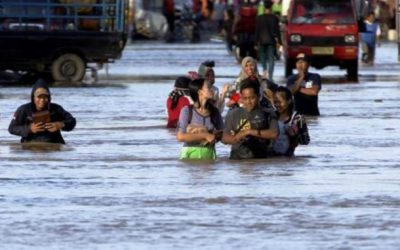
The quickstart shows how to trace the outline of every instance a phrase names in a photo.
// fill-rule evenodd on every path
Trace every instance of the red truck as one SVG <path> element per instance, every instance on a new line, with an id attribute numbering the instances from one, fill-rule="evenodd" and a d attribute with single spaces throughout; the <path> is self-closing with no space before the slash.
<path id="1" fill-rule="evenodd" d="M 302 52 L 311 58 L 311 66 L 321 69 L 327 66 L 335 65 L 347 70 L 347 79 L 351 81 L 358 81 L 358 32 L 359 32 L 356 12 L 353 0 L 292 0 L 289 5 L 284 27 L 284 38 L 285 76 L 291 75 L 295 66 L 295 59 L 297 54 Z"/>

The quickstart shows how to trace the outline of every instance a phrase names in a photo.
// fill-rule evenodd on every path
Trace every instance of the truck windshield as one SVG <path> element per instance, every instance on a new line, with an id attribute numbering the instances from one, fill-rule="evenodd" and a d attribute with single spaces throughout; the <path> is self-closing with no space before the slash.
<path id="1" fill-rule="evenodd" d="M 355 19 L 351 2 L 350 0 L 309 0 L 301 0 L 295 2 L 293 8 L 292 13 L 292 17 L 289 23 L 298 24 L 351 24 L 355 23 Z"/>

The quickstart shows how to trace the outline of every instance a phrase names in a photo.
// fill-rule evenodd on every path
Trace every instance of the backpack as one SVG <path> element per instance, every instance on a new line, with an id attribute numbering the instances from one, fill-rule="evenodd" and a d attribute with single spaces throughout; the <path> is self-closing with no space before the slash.
<path id="1" fill-rule="evenodd" d="M 306 122 L 303 116 L 296 112 L 294 112 L 291 117 L 290 121 L 289 122 L 296 132 L 293 139 L 296 144 L 304 145 L 308 145 L 310 141 L 310 139 Z"/>

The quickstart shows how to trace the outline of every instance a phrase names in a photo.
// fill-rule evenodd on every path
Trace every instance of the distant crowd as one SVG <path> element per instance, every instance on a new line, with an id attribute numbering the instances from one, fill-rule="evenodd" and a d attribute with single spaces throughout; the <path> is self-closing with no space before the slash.
<path id="1" fill-rule="evenodd" d="M 163 7 L 163 12 L 168 22 L 169 32 L 167 36 L 167 41 L 175 41 L 176 24 L 181 23 L 191 26 L 192 33 L 190 38 L 194 42 L 199 41 L 204 32 L 214 32 L 225 39 L 228 48 L 240 62 L 244 57 L 250 56 L 259 60 L 262 70 L 261 75 L 273 81 L 275 61 L 280 59 L 280 55 L 283 50 L 280 17 L 287 7 L 283 6 L 282 0 L 168 0 L 164 0 Z M 373 65 L 376 47 L 380 45 L 379 38 L 388 36 L 389 29 L 395 29 L 395 9 L 394 0 L 356 0 L 355 2 L 360 31 L 360 45 L 362 52 L 361 62 L 365 65 Z M 184 13 L 186 11 L 192 14 Z"/>
<path id="2" fill-rule="evenodd" d="M 240 17 L 240 9 L 243 7 L 248 7 L 250 6 L 257 9 L 257 14 L 261 14 L 263 11 L 264 0 L 163 0 L 163 14 L 165 15 L 171 30 L 174 26 L 174 22 L 181 17 L 180 14 L 185 9 L 196 16 L 198 22 L 207 22 L 211 23 L 212 28 L 216 30 L 219 34 L 223 34 L 226 27 L 233 26 L 225 23 L 235 20 L 235 23 Z M 389 30 L 396 28 L 396 0 L 356 0 L 354 1 L 357 11 L 357 16 L 361 18 L 366 17 L 370 12 L 374 13 L 376 19 L 382 31 L 382 35 L 386 37 Z M 285 5 L 282 0 L 271 0 L 272 3 L 271 12 L 279 17 L 282 15 L 286 15 Z"/>

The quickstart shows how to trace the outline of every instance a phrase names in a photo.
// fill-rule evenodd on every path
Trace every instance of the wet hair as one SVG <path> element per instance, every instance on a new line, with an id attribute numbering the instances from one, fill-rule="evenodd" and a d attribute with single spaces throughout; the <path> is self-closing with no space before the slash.
<path id="1" fill-rule="evenodd" d="M 293 113 L 294 109 L 294 105 L 293 96 L 291 92 L 288 88 L 283 86 L 279 86 L 275 91 L 275 94 L 281 93 L 285 94 L 284 95 L 285 100 L 289 102 L 290 100 L 290 103 L 288 107 L 290 117 Z"/>
<path id="2" fill-rule="evenodd" d="M 270 0 L 264 0 L 264 7 L 267 9 L 271 9 L 273 4 L 274 3 Z"/>
<path id="3" fill-rule="evenodd" d="M 254 90 L 254 92 L 258 97 L 260 94 L 260 84 L 257 78 L 251 79 L 253 78 L 247 78 L 243 80 L 242 80 L 240 84 L 240 93 L 242 93 L 244 89 L 249 89 L 249 88 Z"/>
<path id="4" fill-rule="evenodd" d="M 199 79 L 195 79 L 189 83 L 189 92 L 190 96 L 194 103 L 199 103 L 199 98 L 198 91 L 202 89 L 205 83 L 207 85 L 207 81 L 203 78 L 197 78 Z M 218 124 L 219 111 L 211 102 L 211 100 L 207 100 L 205 107 L 210 113 L 211 123 L 215 126 L 219 125 Z"/>
<path id="5" fill-rule="evenodd" d="M 190 96 L 194 103 L 198 103 L 199 102 L 199 98 L 198 91 L 202 88 L 204 83 L 205 83 L 205 79 L 203 78 L 198 78 L 191 81 L 188 86 L 189 88 L 189 92 Z"/>
<path id="6" fill-rule="evenodd" d="M 272 90 L 270 91 L 275 92 L 279 86 L 279 85 L 272 81 L 268 79 L 264 79 L 265 83 L 267 87 L 267 89 Z"/>
<path id="7" fill-rule="evenodd" d="M 177 107 L 180 97 L 185 95 L 188 91 L 188 86 L 191 81 L 191 79 L 185 76 L 181 76 L 176 79 L 175 82 L 174 87 L 177 88 L 173 90 L 169 95 L 169 96 L 171 99 L 171 109 L 173 110 Z"/>
<path id="8" fill-rule="evenodd" d="M 215 62 L 212 60 L 207 60 L 203 62 L 202 61 L 202 65 L 204 65 L 204 66 L 213 68 L 215 66 Z"/>
<path id="9" fill-rule="evenodd" d="M 187 89 L 189 84 L 191 80 L 189 77 L 185 76 L 181 76 L 179 77 L 175 80 L 174 87 L 176 88 Z"/>

